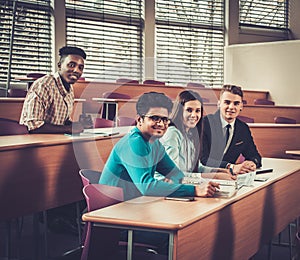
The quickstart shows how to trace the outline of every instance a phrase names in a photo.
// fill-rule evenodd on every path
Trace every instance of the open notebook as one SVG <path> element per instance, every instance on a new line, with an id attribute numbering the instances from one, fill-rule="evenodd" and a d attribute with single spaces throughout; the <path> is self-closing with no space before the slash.
<path id="1" fill-rule="evenodd" d="M 228 198 L 231 197 L 236 194 L 236 193 L 241 187 L 246 186 L 251 186 L 254 184 L 254 180 L 256 175 L 256 172 L 248 172 L 250 173 L 240 174 L 237 176 L 237 180 L 223 180 L 213 179 L 214 182 L 218 182 L 220 185 L 220 189 L 215 193 L 215 197 L 224 197 Z M 206 179 L 201 177 L 201 173 L 185 173 L 185 177 L 183 179 L 182 183 L 189 184 L 200 185 L 205 182 L 212 180 L 210 179 Z"/>

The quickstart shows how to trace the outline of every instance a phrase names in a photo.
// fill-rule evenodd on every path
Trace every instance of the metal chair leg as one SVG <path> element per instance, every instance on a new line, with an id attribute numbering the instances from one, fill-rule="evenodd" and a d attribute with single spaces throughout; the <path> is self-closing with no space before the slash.
<path id="1" fill-rule="evenodd" d="M 43 211 L 43 224 L 44 240 L 44 251 L 45 257 L 47 260 L 49 256 L 48 253 L 48 226 L 47 215 L 47 211 Z"/>
<path id="2" fill-rule="evenodd" d="M 5 247 L 7 259 L 11 259 L 11 220 L 7 220 L 6 223 L 6 242 Z"/>
<path id="3" fill-rule="evenodd" d="M 272 240 L 271 240 L 268 245 L 268 260 L 271 260 L 272 258 Z"/>
<path id="4" fill-rule="evenodd" d="M 83 244 L 82 243 L 82 239 L 81 224 L 81 217 L 80 206 L 80 202 L 76 202 L 76 207 L 77 223 L 78 233 L 79 245 Z"/>

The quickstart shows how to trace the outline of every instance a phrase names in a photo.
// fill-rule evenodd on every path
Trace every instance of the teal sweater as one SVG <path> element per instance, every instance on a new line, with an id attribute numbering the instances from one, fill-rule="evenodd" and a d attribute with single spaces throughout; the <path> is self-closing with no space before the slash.
<path id="1" fill-rule="evenodd" d="M 99 183 L 114 186 L 123 187 L 125 201 L 126 200 L 144 195 L 145 196 L 194 196 L 195 191 L 193 185 L 179 184 L 184 175 L 176 166 L 174 163 L 166 153 L 164 148 L 158 140 L 150 143 L 144 139 L 139 129 L 135 127 L 116 144 L 112 150 L 103 170 Z M 155 172 L 156 171 L 165 176 L 173 181 L 172 184 L 157 180 L 153 177 Z"/>

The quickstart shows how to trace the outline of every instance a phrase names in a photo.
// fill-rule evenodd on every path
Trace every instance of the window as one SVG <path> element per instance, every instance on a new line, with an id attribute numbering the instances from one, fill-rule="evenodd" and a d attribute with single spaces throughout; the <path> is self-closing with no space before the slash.
<path id="1" fill-rule="evenodd" d="M 194 82 L 201 83 L 209 87 L 220 87 L 223 83 L 223 58 L 224 36 L 224 11 L 223 0 L 203 0 L 201 1 L 179 0 L 168 1 L 156 0 L 156 7 L 156 75 L 159 80 L 174 84 L 186 85 L 189 82 Z"/>
<path id="2" fill-rule="evenodd" d="M 143 1 L 139 0 L 107 1 L 102 0 L 82 1 L 66 0 L 67 28 L 67 44 L 77 46 L 83 48 L 87 54 L 86 64 L 83 76 L 87 79 L 95 79 L 109 81 L 114 81 L 118 78 L 128 78 L 141 80 L 143 76 L 143 40 L 142 33 L 144 24 L 143 15 Z"/>
<path id="3" fill-rule="evenodd" d="M 10 83 L 10 80 L 16 77 L 23 77 L 30 72 L 35 72 L 46 73 L 50 72 L 52 67 L 51 60 L 51 17 L 50 0 L 35 0 L 13 1 L 9 0 L 7 1 L 1 1 L 0 12 L 1 17 L 0 24 L 1 35 L 0 36 L 0 85 L 5 86 Z"/>
<path id="4" fill-rule="evenodd" d="M 288 30 L 288 0 L 240 0 L 239 6 L 240 18 L 239 16 L 241 26 L 261 28 L 278 29 Z"/>

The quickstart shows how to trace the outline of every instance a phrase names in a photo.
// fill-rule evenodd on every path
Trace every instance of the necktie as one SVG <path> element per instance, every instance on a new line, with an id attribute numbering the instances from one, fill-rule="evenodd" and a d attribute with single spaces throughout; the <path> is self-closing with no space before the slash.
<path id="1" fill-rule="evenodd" d="M 230 134 L 230 130 L 231 126 L 232 125 L 228 124 L 226 126 L 226 144 L 227 144 Z"/>

